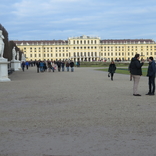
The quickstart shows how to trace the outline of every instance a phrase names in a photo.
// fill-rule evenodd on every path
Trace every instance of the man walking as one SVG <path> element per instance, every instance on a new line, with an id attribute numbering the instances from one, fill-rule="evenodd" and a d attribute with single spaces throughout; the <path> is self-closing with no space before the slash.
<path id="1" fill-rule="evenodd" d="M 155 62 L 153 59 L 153 57 L 149 57 L 149 64 L 148 68 L 147 75 L 149 78 L 149 83 L 148 81 L 149 85 L 149 92 L 145 95 L 154 95 L 155 93 L 155 75 L 156 71 Z"/>

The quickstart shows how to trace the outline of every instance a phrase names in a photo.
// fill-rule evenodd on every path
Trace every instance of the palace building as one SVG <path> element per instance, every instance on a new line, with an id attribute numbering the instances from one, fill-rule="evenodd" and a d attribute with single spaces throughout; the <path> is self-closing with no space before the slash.
<path id="1" fill-rule="evenodd" d="M 70 60 L 68 59 L 75 61 L 94 61 L 105 60 L 109 61 L 114 60 L 131 60 L 132 56 L 133 58 L 136 53 L 139 53 L 143 59 L 148 59 L 148 57 L 153 56 L 156 60 L 156 43 L 154 40 L 150 39 L 116 39 L 102 40 L 98 37 L 94 37 L 88 36 L 82 35 L 84 36 L 76 37 L 69 37 L 68 40 L 34 40 L 14 41 L 19 49 L 24 52 L 25 56 L 28 61 L 33 60 Z"/>

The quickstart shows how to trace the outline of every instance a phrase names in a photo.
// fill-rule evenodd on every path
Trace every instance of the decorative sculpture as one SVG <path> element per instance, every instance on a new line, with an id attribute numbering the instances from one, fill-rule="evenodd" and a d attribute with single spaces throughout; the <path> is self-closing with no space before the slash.
<path id="1" fill-rule="evenodd" d="M 16 53 L 15 46 L 12 50 L 12 60 L 15 60 Z"/>
<path id="2" fill-rule="evenodd" d="M 26 60 L 25 57 L 24 53 L 22 53 L 22 61 L 25 61 Z"/>
<path id="3" fill-rule="evenodd" d="M 0 58 L 3 58 L 4 48 L 4 42 L 3 41 L 4 37 L 2 33 L 2 30 L 0 30 Z"/>
<path id="4" fill-rule="evenodd" d="M 19 60 L 19 51 L 17 51 L 17 60 Z"/>

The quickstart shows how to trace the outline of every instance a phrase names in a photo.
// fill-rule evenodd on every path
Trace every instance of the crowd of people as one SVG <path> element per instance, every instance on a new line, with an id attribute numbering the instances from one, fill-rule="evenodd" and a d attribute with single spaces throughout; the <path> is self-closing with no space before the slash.
<path id="1" fill-rule="evenodd" d="M 36 66 L 37 68 L 37 73 L 42 72 L 46 72 L 44 71 L 52 72 L 50 71 L 55 72 L 53 71 L 58 70 L 59 73 L 61 71 L 64 72 L 66 67 L 66 71 L 69 72 L 69 71 L 74 72 L 74 62 L 72 60 L 66 61 L 60 61 L 62 60 L 56 61 L 44 61 L 38 60 L 40 61 L 28 61 L 24 62 L 24 60 L 21 65 L 23 71 L 24 71 L 26 66 L 27 71 L 29 67 L 32 66 Z M 76 64 L 77 67 L 81 66 L 80 65 L 79 63 L 78 65 Z"/>

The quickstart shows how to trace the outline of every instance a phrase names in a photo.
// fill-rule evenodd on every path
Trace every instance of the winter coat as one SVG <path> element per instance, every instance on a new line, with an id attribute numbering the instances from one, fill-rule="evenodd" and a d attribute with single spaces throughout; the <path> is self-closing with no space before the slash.
<path id="1" fill-rule="evenodd" d="M 147 74 L 147 76 L 155 76 L 156 70 L 155 61 L 153 59 L 153 61 L 149 63 Z"/>
<path id="2" fill-rule="evenodd" d="M 70 62 L 70 67 L 74 67 L 74 62 Z"/>
<path id="3" fill-rule="evenodd" d="M 66 66 L 67 67 L 71 66 L 70 65 L 67 61 Z"/>
<path id="4" fill-rule="evenodd" d="M 141 67 L 142 67 L 144 63 L 140 63 L 140 61 L 136 58 L 132 58 L 131 62 L 129 66 L 130 73 L 133 75 L 140 75 L 141 76 L 142 75 L 142 71 Z"/>
<path id="5" fill-rule="evenodd" d="M 108 72 L 111 73 L 115 73 L 116 69 L 116 65 L 114 64 L 110 64 L 109 67 Z"/>

